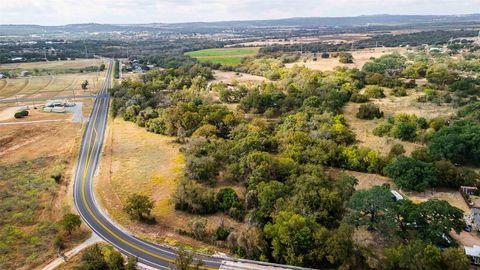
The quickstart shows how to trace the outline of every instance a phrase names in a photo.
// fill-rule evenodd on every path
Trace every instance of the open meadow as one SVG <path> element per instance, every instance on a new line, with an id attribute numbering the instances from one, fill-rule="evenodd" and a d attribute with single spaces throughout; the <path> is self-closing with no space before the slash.
<path id="1" fill-rule="evenodd" d="M 64 233 L 57 223 L 64 214 L 74 211 L 72 198 L 70 193 L 72 173 L 78 144 L 81 138 L 81 124 L 65 122 L 51 122 L 20 125 L 5 125 L 0 128 L 0 255 L 0 269 L 33 269 L 55 258 L 57 253 L 57 249 L 54 244 L 58 237 L 62 237 L 66 250 L 71 248 L 88 237 L 89 231 L 83 224 L 81 229 L 75 231 L 71 234 Z M 54 175 L 60 177 L 55 180 Z"/>
<path id="2" fill-rule="evenodd" d="M 365 63 L 371 60 L 371 58 L 377 58 L 383 55 L 389 54 L 394 52 L 398 52 L 402 54 L 406 53 L 406 48 L 372 48 L 368 49 L 356 50 L 351 53 L 353 57 L 353 63 L 349 64 L 340 63 L 338 57 L 322 58 L 318 55 L 315 61 L 312 56 L 301 57 L 297 62 L 291 63 L 286 64 L 287 67 L 291 67 L 295 65 L 304 66 L 311 69 L 315 70 L 324 71 L 331 71 L 338 67 L 344 67 L 361 69 Z"/>
<path id="3" fill-rule="evenodd" d="M 75 74 L 66 74 L 46 76 L 39 76 L 20 78 L 12 78 L 0 80 L 0 99 L 33 98 L 48 98 L 58 96 L 90 95 L 96 92 L 102 84 L 104 80 L 103 73 L 77 73 Z M 82 83 L 87 80 L 89 84 L 86 90 L 82 89 Z"/>
<path id="4" fill-rule="evenodd" d="M 69 70 L 78 70 L 86 68 L 95 66 L 95 67 L 108 63 L 102 59 L 93 58 L 91 59 L 82 59 L 70 60 L 58 61 L 36 62 L 22 62 L 16 63 L 0 64 L 0 72 L 5 71 L 22 71 L 24 70 L 32 72 L 35 70 L 46 70 L 44 71 L 55 73 L 55 72 L 64 73 Z"/>
<path id="5" fill-rule="evenodd" d="M 209 62 L 217 64 L 221 64 L 227 66 L 234 66 L 240 64 L 243 58 L 251 56 L 254 56 L 258 53 L 259 49 L 258 47 L 247 47 L 243 48 L 220 48 L 200 50 L 198 51 L 187 52 L 186 55 L 197 59 L 202 62 Z"/>

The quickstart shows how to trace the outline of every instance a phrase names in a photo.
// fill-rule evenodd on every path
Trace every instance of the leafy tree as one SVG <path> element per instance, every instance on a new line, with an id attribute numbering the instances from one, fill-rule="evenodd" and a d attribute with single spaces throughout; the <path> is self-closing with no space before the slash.
<path id="1" fill-rule="evenodd" d="M 330 189 L 326 177 L 321 177 L 305 174 L 297 178 L 294 185 L 293 194 L 296 194 L 291 197 L 291 203 L 288 203 L 290 210 L 303 215 L 304 216 L 311 218 L 321 225 L 331 228 L 335 226 L 341 218 L 343 212 L 342 201 L 338 193 Z M 346 179 L 345 182 L 346 182 L 352 179 Z"/>
<path id="2" fill-rule="evenodd" d="M 79 228 L 81 224 L 81 220 L 80 216 L 75 214 L 69 213 L 68 213 L 63 216 L 62 220 L 59 221 L 59 223 L 65 231 L 67 231 L 68 234 L 71 234 L 75 229 Z"/>
<path id="3" fill-rule="evenodd" d="M 175 270 L 197 270 L 202 269 L 202 268 L 204 264 L 202 260 L 194 260 L 193 254 L 192 253 L 187 251 L 182 247 L 177 251 L 177 255 L 175 261 L 170 269 Z"/>
<path id="4" fill-rule="evenodd" d="M 145 195 L 135 194 L 137 193 L 130 195 L 124 208 L 124 210 L 128 215 L 129 213 L 130 218 L 134 220 L 144 220 L 148 218 L 149 218 L 152 207 L 153 208 L 154 204 L 152 200 L 146 196 Z"/>
<path id="5" fill-rule="evenodd" d="M 470 263 L 468 257 L 460 250 L 456 248 L 448 248 L 442 253 L 439 248 L 431 244 L 426 244 L 422 241 L 417 239 L 405 244 L 401 244 L 395 247 L 386 249 L 385 252 L 386 257 L 385 260 L 385 269 L 424 269 L 428 270 L 439 269 L 457 270 L 464 269 L 468 269 Z"/>
<path id="6" fill-rule="evenodd" d="M 115 250 L 111 247 L 105 247 L 104 250 L 103 255 L 107 263 L 108 267 L 109 270 L 124 270 L 125 268 L 124 264 L 124 260 L 120 252 L 119 252 Z"/>
<path id="7" fill-rule="evenodd" d="M 368 85 L 365 89 L 364 91 L 364 95 L 369 98 L 374 98 L 378 99 L 385 98 L 384 90 L 381 87 L 372 85 Z"/>
<path id="8" fill-rule="evenodd" d="M 309 252 L 313 245 L 314 241 L 314 235 L 317 225 L 313 221 L 294 213 L 282 211 L 274 216 L 274 223 L 267 224 L 264 228 L 264 232 L 267 238 L 271 239 L 272 251 L 272 255 L 277 262 L 293 265 L 304 265 L 305 254 Z"/>
<path id="9" fill-rule="evenodd" d="M 458 74 L 449 70 L 447 66 L 439 64 L 434 64 L 428 68 L 426 76 L 427 80 L 431 83 L 437 84 L 441 86 L 445 86 L 445 85 L 453 83 L 458 78 Z"/>
<path id="10" fill-rule="evenodd" d="M 92 270 L 105 269 L 109 269 L 109 267 L 106 261 L 98 244 L 95 244 L 95 245 L 87 249 L 82 255 L 80 263 L 78 267 L 76 268 L 79 270 Z"/>
<path id="11" fill-rule="evenodd" d="M 350 199 L 347 203 L 346 206 L 352 210 L 351 221 L 356 225 L 367 224 L 375 226 L 377 224 L 383 219 L 385 218 L 386 213 L 385 211 L 390 207 L 393 202 L 392 195 L 389 190 L 388 186 L 376 186 L 368 190 L 358 190 L 354 192 Z"/>
<path id="12" fill-rule="evenodd" d="M 261 218 L 268 219 L 273 211 L 276 204 L 279 202 L 284 200 L 288 193 L 288 189 L 283 183 L 276 181 L 272 181 L 268 182 L 263 182 L 259 184 L 257 188 L 259 205 L 258 211 L 259 211 Z"/>
<path id="13" fill-rule="evenodd" d="M 448 202 L 439 200 L 429 200 L 420 205 L 420 211 L 421 219 L 416 222 L 420 228 L 420 233 L 424 239 L 440 246 L 450 246 L 449 242 L 444 239 L 453 230 L 459 233 L 463 229 L 465 224 L 463 220 L 463 211 L 455 207 L 451 206 Z"/>
<path id="14" fill-rule="evenodd" d="M 426 188 L 437 185 L 437 179 L 438 173 L 434 166 L 431 164 L 416 160 L 415 159 L 403 156 L 400 156 L 395 159 L 388 165 L 384 168 L 384 172 L 393 179 L 396 184 L 401 188 L 409 190 L 419 191 L 420 192 L 425 190 Z"/>
<path id="15" fill-rule="evenodd" d="M 336 180 L 335 184 L 337 191 L 339 194 L 342 201 L 348 201 L 355 191 L 355 187 L 358 183 L 358 179 L 354 177 L 342 172 L 338 178 Z"/>
<path id="16" fill-rule="evenodd" d="M 339 55 L 339 62 L 342 63 L 346 64 L 353 63 L 353 57 L 351 53 L 349 53 L 341 52 Z"/>
<path id="17" fill-rule="evenodd" d="M 85 80 L 81 85 L 81 87 L 84 91 L 88 89 L 89 82 L 87 81 L 89 80 Z"/>
<path id="18" fill-rule="evenodd" d="M 406 141 L 412 141 L 416 138 L 416 134 L 417 126 L 415 123 L 402 122 L 397 124 L 393 127 L 392 132 L 393 137 Z"/>
<path id="19" fill-rule="evenodd" d="M 127 263 L 125 266 L 125 270 L 137 270 L 137 260 L 136 258 L 132 256 L 128 256 Z"/>
<path id="20" fill-rule="evenodd" d="M 439 186 L 449 187 L 454 188 L 458 188 L 463 185 L 475 185 L 480 178 L 480 176 L 472 170 L 470 169 L 458 167 L 449 161 L 444 160 L 440 160 L 435 162 L 435 167 L 439 173 L 438 175 L 439 181 Z"/>
<path id="21" fill-rule="evenodd" d="M 368 62 L 363 66 L 362 70 L 369 73 L 373 72 L 382 74 L 388 71 L 392 71 L 401 70 L 405 67 L 406 58 L 402 56 L 398 53 L 394 53 L 392 54 L 387 54 L 375 59 L 372 61 Z"/>
<path id="22" fill-rule="evenodd" d="M 442 128 L 432 136 L 428 143 L 429 151 L 434 158 L 439 159 L 446 159 L 456 163 L 465 164 L 471 163 L 474 164 L 480 164 L 480 125 L 469 121 L 459 121 Z"/>
<path id="23" fill-rule="evenodd" d="M 216 195 L 216 201 L 219 209 L 224 210 L 228 210 L 231 208 L 236 208 L 241 207 L 241 204 L 235 191 L 231 188 L 222 188 Z"/>

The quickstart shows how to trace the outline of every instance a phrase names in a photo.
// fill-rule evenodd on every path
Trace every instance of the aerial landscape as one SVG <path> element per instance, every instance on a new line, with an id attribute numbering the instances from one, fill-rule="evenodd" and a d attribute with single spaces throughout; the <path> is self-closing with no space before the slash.
<path id="1" fill-rule="evenodd" d="M 239 269 L 245 270 L 302 269 L 377 269 L 446 270 L 480 269 L 480 15 L 474 12 L 480 1 L 367 1 L 260 1 L 252 0 L 166 1 L 117 0 L 92 1 L 23 0 L 3 3 L 0 9 L 0 269 L 70 270 Z"/>

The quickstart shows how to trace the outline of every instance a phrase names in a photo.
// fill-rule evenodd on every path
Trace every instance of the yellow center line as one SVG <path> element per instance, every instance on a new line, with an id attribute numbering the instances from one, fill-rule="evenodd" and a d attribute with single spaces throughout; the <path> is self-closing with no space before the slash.
<path id="1" fill-rule="evenodd" d="M 87 170 L 90 164 L 93 154 L 93 150 L 96 145 L 97 141 L 97 132 L 95 126 L 98 116 L 99 108 L 97 108 L 94 118 L 92 129 L 90 134 L 88 147 L 87 150 L 87 157 L 86 162 L 84 165 L 84 172 L 82 182 L 82 196 L 83 202 L 86 208 L 89 213 L 95 220 L 98 224 L 114 237 L 122 242 L 127 245 L 144 253 L 162 260 L 172 263 L 175 261 L 165 257 L 151 252 L 140 247 L 127 241 L 119 236 L 100 221 L 94 214 L 87 202 L 85 193 L 85 189 Z M 212 270 L 217 269 L 215 268 L 200 267 L 203 269 Z M 91 140 L 93 133 L 96 133 L 93 141 L 93 146 Z M 105 90 L 106 92 L 106 88 L 100 91 L 100 93 Z"/>

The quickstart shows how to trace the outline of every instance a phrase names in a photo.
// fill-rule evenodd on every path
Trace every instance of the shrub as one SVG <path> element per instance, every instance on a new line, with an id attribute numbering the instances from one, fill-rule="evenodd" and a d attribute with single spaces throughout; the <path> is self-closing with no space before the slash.
<path id="1" fill-rule="evenodd" d="M 357 103 L 364 103 L 369 101 L 367 100 L 369 100 L 367 96 L 357 93 L 353 93 L 350 98 L 350 101 Z"/>
<path id="2" fill-rule="evenodd" d="M 148 219 L 150 215 L 151 209 L 153 208 L 154 204 L 152 200 L 148 197 L 143 195 L 135 194 L 131 194 L 127 200 L 127 203 L 124 208 L 124 211 L 129 214 L 129 215 L 131 219 L 143 221 Z"/>
<path id="3" fill-rule="evenodd" d="M 21 110 L 23 111 L 16 112 L 14 115 L 15 118 L 18 119 L 23 118 L 29 115 L 29 112 L 26 110 Z"/>
<path id="4" fill-rule="evenodd" d="M 398 124 L 393 127 L 392 132 L 393 137 L 406 141 L 413 141 L 416 137 L 416 131 L 417 127 L 416 124 L 405 122 L 403 122 Z"/>
<path id="5" fill-rule="evenodd" d="M 359 109 L 358 113 L 356 115 L 357 118 L 362 119 L 366 119 L 371 120 L 375 118 L 379 118 L 383 117 L 383 112 L 381 112 L 378 106 L 373 104 L 362 104 Z"/>
<path id="6" fill-rule="evenodd" d="M 373 134 L 377 136 L 382 137 L 390 133 L 392 128 L 393 128 L 393 124 L 387 121 L 383 121 L 385 122 L 382 122 L 375 127 L 373 131 Z"/>
<path id="7" fill-rule="evenodd" d="M 215 234 L 215 238 L 218 240 L 223 241 L 227 239 L 231 231 L 229 227 L 228 229 L 224 224 L 223 221 L 217 229 L 216 228 Z"/>
<path id="8" fill-rule="evenodd" d="M 340 63 L 344 63 L 348 64 L 349 63 L 353 63 L 353 55 L 350 53 L 341 52 L 339 55 L 339 61 Z"/>
<path id="9" fill-rule="evenodd" d="M 407 92 L 405 88 L 403 87 L 396 87 L 392 89 L 391 94 L 394 96 L 398 97 L 402 97 L 407 96 Z"/>
<path id="10" fill-rule="evenodd" d="M 437 181 L 438 172 L 432 164 L 416 160 L 415 159 L 403 156 L 399 156 L 391 163 L 384 168 L 385 174 L 392 178 L 397 185 L 401 188 L 421 192 L 427 188 L 432 186 L 436 186 L 438 179 Z"/>
<path id="11" fill-rule="evenodd" d="M 222 188 L 216 195 L 216 199 L 217 207 L 222 210 L 226 211 L 232 208 L 237 208 L 241 207 L 241 204 L 235 191 L 231 188 Z"/>
<path id="12" fill-rule="evenodd" d="M 364 95 L 370 98 L 378 98 L 376 99 L 384 98 L 385 96 L 383 88 L 379 87 L 380 86 L 369 85 L 365 88 L 364 93 Z"/>

